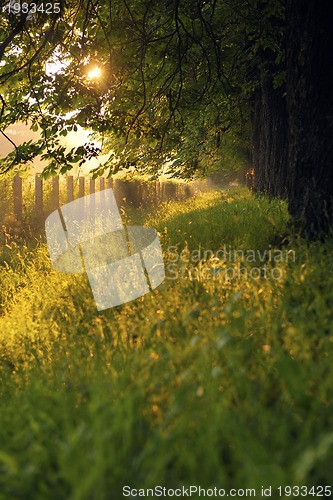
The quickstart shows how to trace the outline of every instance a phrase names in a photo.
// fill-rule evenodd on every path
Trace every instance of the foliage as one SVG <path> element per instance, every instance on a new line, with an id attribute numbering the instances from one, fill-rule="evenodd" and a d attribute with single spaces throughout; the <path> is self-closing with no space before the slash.
<path id="1" fill-rule="evenodd" d="M 201 278 L 216 265 L 213 257 L 194 263 L 184 259 L 181 268 L 202 270 L 190 279 L 167 280 L 158 290 L 135 301 L 97 314 L 87 280 L 83 277 L 58 273 L 51 269 L 45 245 L 42 241 L 35 250 L 13 247 L 10 260 L 0 268 L 2 286 L 0 328 L 1 355 L 0 474 L 0 498 L 93 498 L 122 497 L 122 486 L 149 487 L 159 484 L 174 488 L 181 485 L 199 484 L 204 487 L 244 488 L 293 484 L 330 485 L 332 456 L 331 437 L 332 420 L 331 377 L 333 287 L 331 269 L 332 244 L 328 242 L 308 245 L 302 240 L 294 240 L 286 247 L 296 252 L 296 261 L 279 262 L 283 275 L 281 280 L 247 279 L 223 280 L 221 274 L 210 280 Z M 168 204 L 159 208 L 156 214 L 137 213 L 132 223 L 158 224 L 167 261 L 172 245 L 185 255 L 197 248 L 217 250 L 225 244 L 237 249 L 267 249 L 274 238 L 285 232 L 288 216 L 284 203 L 251 196 L 244 191 L 230 191 L 200 196 L 188 204 Z"/>
<path id="2" fill-rule="evenodd" d="M 143 0 L 118 0 L 110 2 L 63 2 L 60 14 L 47 15 L 38 13 L 29 16 L 9 14 L 4 6 L 3 31 L 0 40 L 2 60 L 0 79 L 2 98 L 1 122 L 3 132 L 7 126 L 20 120 L 29 122 L 34 130 L 41 130 L 41 139 L 35 143 L 27 143 L 14 149 L 13 153 L 2 163 L 2 169 L 7 170 L 15 164 L 25 164 L 38 154 L 50 162 L 44 175 L 57 171 L 62 173 L 89 157 L 98 155 L 94 140 L 102 140 L 103 150 L 112 152 L 107 168 L 112 172 L 131 166 L 154 173 L 167 160 L 174 176 L 191 177 L 201 165 L 204 170 L 223 156 L 225 144 L 232 142 L 235 150 L 242 150 L 244 141 L 248 136 L 246 125 L 248 115 L 242 96 L 240 82 L 245 81 L 244 52 L 241 35 L 243 28 L 234 2 L 211 1 L 203 2 L 159 2 Z M 92 131 L 92 141 L 67 151 L 59 139 L 79 125 Z M 101 78 L 90 78 L 89 73 L 97 65 L 101 70 Z M 57 74 L 50 72 L 51 63 L 58 63 Z M 5 31 L 13 34 L 9 42 Z"/>

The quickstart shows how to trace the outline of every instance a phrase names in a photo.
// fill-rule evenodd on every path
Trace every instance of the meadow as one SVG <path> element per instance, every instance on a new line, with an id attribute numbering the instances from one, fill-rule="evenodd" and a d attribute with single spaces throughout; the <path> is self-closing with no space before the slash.
<path id="1" fill-rule="evenodd" d="M 288 498 L 288 486 L 304 486 L 302 497 L 313 498 L 332 483 L 333 444 L 332 371 L 333 330 L 333 241 L 308 243 L 290 232 L 286 204 L 282 201 L 253 196 L 246 188 L 232 188 L 203 194 L 185 202 L 167 202 L 149 210 L 128 210 L 124 216 L 127 224 L 145 224 L 158 229 L 163 250 L 167 277 L 159 288 L 137 300 L 97 313 L 87 278 L 83 275 L 69 275 L 52 270 L 44 238 L 24 239 L 4 225 L 0 253 L 0 408 L 0 499 L 56 499 L 95 500 L 124 498 L 123 487 L 152 488 L 157 485 L 173 488 L 196 485 L 206 488 L 243 489 L 254 488 L 258 498 L 262 487 L 273 487 L 273 498 Z"/>

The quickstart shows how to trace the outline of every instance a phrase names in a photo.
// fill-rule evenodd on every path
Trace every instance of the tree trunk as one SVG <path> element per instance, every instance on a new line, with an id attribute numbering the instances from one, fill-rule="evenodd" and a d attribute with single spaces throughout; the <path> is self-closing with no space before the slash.
<path id="1" fill-rule="evenodd" d="M 287 161 L 288 155 L 287 116 L 286 103 L 282 88 L 274 89 L 271 75 L 264 67 L 259 68 L 260 76 L 260 84 L 255 93 L 253 101 L 252 130 L 253 157 L 254 175 L 254 190 L 258 192 L 264 192 L 271 196 L 285 197 L 286 193 Z"/>
<path id="2" fill-rule="evenodd" d="M 312 237 L 316 237 L 328 234 L 332 226 L 333 214 L 333 62 L 333 38 L 332 34 L 333 2 L 322 0 L 286 0 L 287 14 L 287 49 L 286 53 L 287 71 L 287 105 L 289 116 L 289 163 L 288 188 L 289 210 L 294 221 L 302 233 Z"/>

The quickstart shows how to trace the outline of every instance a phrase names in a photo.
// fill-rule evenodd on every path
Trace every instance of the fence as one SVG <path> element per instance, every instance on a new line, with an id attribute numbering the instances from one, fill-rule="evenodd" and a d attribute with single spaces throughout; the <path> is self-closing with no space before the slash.
<path id="1" fill-rule="evenodd" d="M 204 190 L 204 183 L 196 181 L 189 184 L 169 182 L 152 181 L 148 183 L 140 180 L 109 179 L 102 177 L 95 179 L 84 177 L 62 176 L 44 180 L 38 175 L 24 180 L 17 174 L 12 181 L 7 180 L 0 187 L 6 196 L 6 201 L 4 210 L 7 214 L 12 213 L 17 221 L 21 223 L 27 213 L 34 213 L 35 220 L 42 220 L 59 206 L 78 198 L 104 189 L 113 188 L 118 207 L 130 205 L 135 207 L 155 205 L 166 200 L 183 200 L 192 196 L 198 191 Z"/>
<path id="2" fill-rule="evenodd" d="M 77 178 L 78 190 L 74 190 L 74 176 L 69 176 L 65 178 L 66 188 L 66 199 L 62 202 L 70 202 L 77 198 L 81 197 L 85 195 L 94 193 L 98 184 L 99 190 L 113 187 L 113 180 L 111 179 L 99 178 L 98 180 L 81 177 Z M 13 210 L 15 217 L 18 221 L 22 221 L 24 199 L 23 201 L 23 179 L 18 175 L 16 175 L 13 180 Z M 34 179 L 35 208 L 35 212 L 37 216 L 45 215 L 44 192 L 44 181 L 37 174 Z M 60 205 L 60 184 L 59 177 L 53 177 L 51 180 L 51 208 L 48 202 L 48 209 L 57 209 Z"/>

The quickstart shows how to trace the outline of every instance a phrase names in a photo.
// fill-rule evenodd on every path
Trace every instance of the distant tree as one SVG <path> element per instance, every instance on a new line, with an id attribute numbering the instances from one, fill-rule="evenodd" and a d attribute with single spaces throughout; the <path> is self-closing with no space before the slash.
<path id="1" fill-rule="evenodd" d="M 285 63 L 285 9 L 284 2 L 280 0 L 258 0 L 254 10 L 252 5 L 246 21 L 245 29 L 249 46 L 249 54 L 247 79 L 250 85 L 248 94 L 251 105 L 251 117 L 252 133 L 251 140 L 252 164 L 255 169 L 254 190 L 258 192 L 263 192 L 273 196 L 286 197 L 287 193 L 288 139 L 288 122 L 286 98 Z"/>

